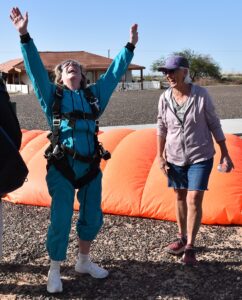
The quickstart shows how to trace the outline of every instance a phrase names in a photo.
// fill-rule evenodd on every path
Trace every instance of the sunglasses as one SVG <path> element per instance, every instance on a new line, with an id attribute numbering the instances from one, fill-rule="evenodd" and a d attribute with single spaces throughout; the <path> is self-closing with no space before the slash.
<path id="1" fill-rule="evenodd" d="M 67 67 L 71 65 L 76 67 L 80 67 L 80 64 L 78 62 L 71 60 L 67 60 L 69 61 L 65 61 L 61 66 L 61 68 L 62 70 Z"/>
<path id="2" fill-rule="evenodd" d="M 177 69 L 169 69 L 165 70 L 162 72 L 164 75 L 173 74 L 180 68 L 175 68 Z"/>

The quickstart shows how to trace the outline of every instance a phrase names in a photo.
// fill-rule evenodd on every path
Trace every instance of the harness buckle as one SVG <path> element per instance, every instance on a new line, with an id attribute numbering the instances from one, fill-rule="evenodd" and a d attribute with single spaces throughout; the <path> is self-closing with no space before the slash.
<path id="1" fill-rule="evenodd" d="M 64 157 L 64 151 L 61 149 L 59 145 L 56 145 L 52 153 L 53 156 L 58 160 L 59 160 Z"/>
<path id="2" fill-rule="evenodd" d="M 89 103 L 92 107 L 93 105 L 93 108 L 96 114 L 98 114 L 100 111 L 99 102 L 98 98 L 94 97 L 94 99 L 93 97 Z"/>
<path id="3" fill-rule="evenodd" d="M 61 121 L 61 119 L 55 119 L 54 117 L 53 122 L 53 126 L 58 126 L 59 128 Z"/>
<path id="4" fill-rule="evenodd" d="M 53 153 L 46 151 L 49 149 L 47 149 L 44 154 L 45 159 L 50 160 L 51 160 L 52 154 Z"/>
<path id="5" fill-rule="evenodd" d="M 111 153 L 109 151 L 105 150 L 101 143 L 99 143 L 99 147 L 100 155 L 102 159 L 107 160 L 111 158 Z"/>
<path id="6" fill-rule="evenodd" d="M 62 99 L 63 95 L 63 91 L 62 88 L 58 87 L 57 87 L 55 91 L 55 95 L 59 98 Z"/>

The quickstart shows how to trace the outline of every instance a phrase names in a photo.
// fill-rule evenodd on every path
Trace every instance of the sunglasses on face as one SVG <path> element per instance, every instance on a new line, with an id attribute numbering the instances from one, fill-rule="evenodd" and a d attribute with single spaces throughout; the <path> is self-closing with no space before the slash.
<path id="1" fill-rule="evenodd" d="M 65 68 L 70 66 L 71 65 L 75 67 L 80 67 L 80 66 L 77 62 L 70 60 L 65 62 L 61 65 L 61 69 L 63 70 Z"/>
<path id="2" fill-rule="evenodd" d="M 164 75 L 170 75 L 171 73 L 171 75 L 175 73 L 179 68 L 175 68 L 177 69 L 168 69 L 162 72 Z"/>

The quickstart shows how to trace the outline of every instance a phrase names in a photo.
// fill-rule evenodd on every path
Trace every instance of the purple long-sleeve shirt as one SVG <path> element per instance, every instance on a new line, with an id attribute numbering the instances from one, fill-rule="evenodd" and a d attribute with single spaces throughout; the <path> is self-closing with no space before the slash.
<path id="1" fill-rule="evenodd" d="M 157 128 L 157 135 L 158 135 L 166 139 L 165 148 L 166 158 L 168 162 L 181 166 L 192 164 L 207 160 L 213 157 L 215 152 L 212 135 L 217 142 L 225 140 L 225 137 L 221 127 L 220 121 L 216 114 L 213 102 L 206 89 L 196 85 L 192 85 L 190 96 L 188 99 L 187 108 L 185 113 L 183 123 L 178 119 L 174 111 L 172 103 L 171 94 L 172 90 L 170 88 L 163 93 L 160 98 L 158 107 Z"/>

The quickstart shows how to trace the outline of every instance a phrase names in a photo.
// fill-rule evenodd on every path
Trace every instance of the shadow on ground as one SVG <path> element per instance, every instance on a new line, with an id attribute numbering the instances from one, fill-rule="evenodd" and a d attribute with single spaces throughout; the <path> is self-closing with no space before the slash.
<path id="1" fill-rule="evenodd" d="M 169 299 L 241 299 L 241 272 L 232 268 L 238 267 L 242 264 L 234 261 L 226 262 L 215 261 L 211 262 L 200 262 L 199 266 L 195 267 L 190 267 L 184 266 L 177 261 L 170 263 L 164 261 L 156 262 L 139 262 L 134 260 L 120 261 L 103 261 L 103 265 L 108 267 L 111 263 L 109 278 L 101 280 L 94 279 L 87 275 L 77 275 L 74 271 L 73 267 L 65 266 L 62 269 L 64 292 L 61 294 L 52 295 L 50 299 Z M 7 295 L 15 295 L 17 299 L 46 299 L 51 296 L 46 292 L 46 284 L 42 282 L 48 271 L 48 266 L 38 265 L 4 263 L 0 265 L 1 271 L 1 276 L 7 273 L 12 277 L 11 283 L 0 282 L 0 292 L 2 296 Z M 35 278 L 34 282 L 27 281 L 28 277 Z M 25 277 L 25 282 L 20 279 Z M 237 255 L 241 255 L 237 249 Z M 216 295 L 213 293 L 216 289 Z"/>

